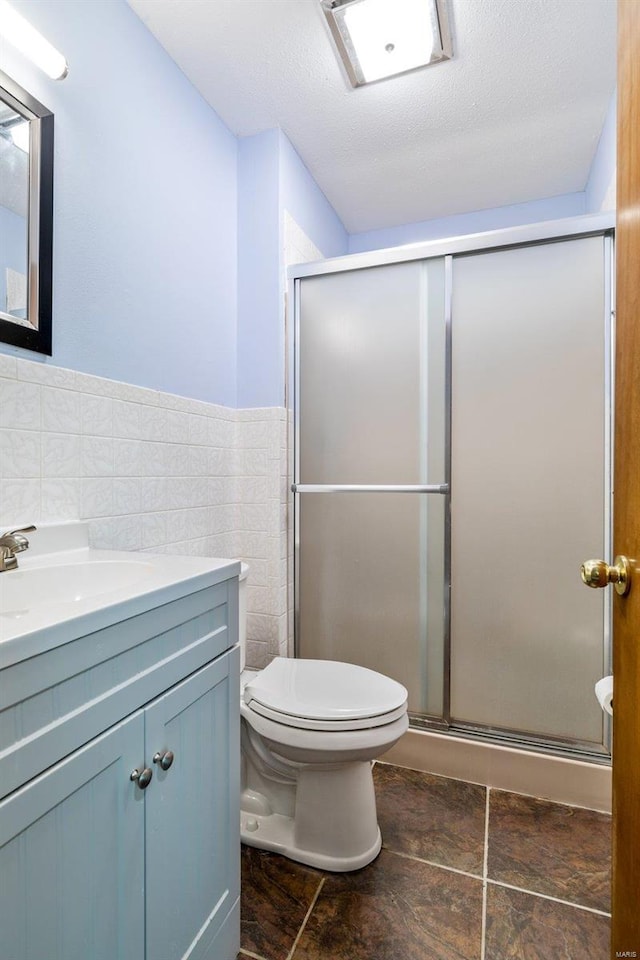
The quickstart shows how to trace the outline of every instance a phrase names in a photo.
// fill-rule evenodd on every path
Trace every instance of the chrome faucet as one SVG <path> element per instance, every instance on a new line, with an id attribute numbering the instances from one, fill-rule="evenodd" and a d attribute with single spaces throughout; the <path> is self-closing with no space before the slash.
<path id="1" fill-rule="evenodd" d="M 8 531 L 0 536 L 0 573 L 17 568 L 18 562 L 15 554 L 25 551 L 29 546 L 29 541 L 23 534 L 37 530 L 33 524 L 24 528 Z"/>

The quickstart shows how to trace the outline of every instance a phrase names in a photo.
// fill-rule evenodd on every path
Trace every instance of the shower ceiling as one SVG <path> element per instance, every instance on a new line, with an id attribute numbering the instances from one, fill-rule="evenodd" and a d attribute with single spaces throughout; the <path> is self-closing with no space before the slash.
<path id="1" fill-rule="evenodd" d="M 449 0 L 454 58 L 446 63 L 353 90 L 338 62 L 319 0 L 128 0 L 130 5 L 231 130 L 242 137 L 278 126 L 285 132 L 351 233 L 584 190 L 615 83 L 616 0 Z"/>

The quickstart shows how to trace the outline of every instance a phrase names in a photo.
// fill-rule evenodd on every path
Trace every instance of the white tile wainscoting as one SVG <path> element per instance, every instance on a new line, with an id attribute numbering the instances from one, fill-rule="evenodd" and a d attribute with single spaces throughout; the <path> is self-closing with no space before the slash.
<path id="1" fill-rule="evenodd" d="M 5 526 L 71 519 L 88 519 L 92 547 L 243 558 L 252 566 L 248 589 L 248 664 L 263 667 L 273 655 L 288 653 L 287 582 L 287 415 L 284 408 L 233 409 L 0 354 L 0 519 Z"/>

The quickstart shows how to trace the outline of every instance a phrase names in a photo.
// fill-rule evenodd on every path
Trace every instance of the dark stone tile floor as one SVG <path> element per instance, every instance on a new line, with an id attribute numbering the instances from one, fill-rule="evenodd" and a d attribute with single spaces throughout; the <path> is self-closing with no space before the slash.
<path id="1" fill-rule="evenodd" d="M 489 884 L 487 899 L 485 955 L 489 960 L 573 960 L 579 958 L 606 960 L 609 956 L 610 918 L 606 916 L 512 889 Z"/>
<path id="2" fill-rule="evenodd" d="M 610 883 L 611 818 L 604 814 L 495 790 L 490 790 L 488 861 L 488 877 L 524 889 L 606 912 L 610 912 Z"/>
<path id="3" fill-rule="evenodd" d="M 436 776 L 387 764 L 376 764 L 374 770 L 378 816 L 384 844 L 389 850 L 477 875 L 482 875 L 484 854 L 486 807 L 486 787 Z"/>
<path id="4" fill-rule="evenodd" d="M 383 846 L 380 856 L 365 869 L 345 874 L 326 873 L 247 846 L 242 847 L 242 932 L 240 960 L 491 960 L 609 960 L 610 818 L 605 815 L 378 763 L 374 775 Z"/>
<path id="5" fill-rule="evenodd" d="M 241 945 L 243 949 L 266 960 L 284 960 L 288 957 L 311 904 L 319 889 L 324 875 L 319 871 L 291 861 L 286 858 L 250 847 L 242 846 Z"/>

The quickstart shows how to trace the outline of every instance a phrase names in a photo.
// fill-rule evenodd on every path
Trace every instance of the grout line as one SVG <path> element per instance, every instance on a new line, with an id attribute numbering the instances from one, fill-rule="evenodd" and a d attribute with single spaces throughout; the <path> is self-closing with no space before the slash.
<path id="1" fill-rule="evenodd" d="M 478 874 L 476 874 L 426 859 L 401 852 L 395 851 L 385 847 L 383 849 L 394 856 L 418 862 L 474 879 L 480 880 L 483 878 Z"/>
<path id="2" fill-rule="evenodd" d="M 443 870 L 478 880 L 482 880 L 483 884 L 483 941 L 485 932 L 486 890 L 489 883 L 519 892 L 549 900 L 599 915 L 610 917 L 610 913 L 549 895 L 543 894 L 527 888 L 521 887 L 501 881 L 492 879 L 487 877 L 488 863 L 488 829 L 489 805 L 487 796 L 487 806 L 485 832 L 485 854 L 483 870 L 483 876 L 458 869 L 440 863 L 390 849 L 385 847 L 386 852 L 394 856 L 422 863 Z M 484 960 L 484 953 L 480 959 Z"/>
<path id="3" fill-rule="evenodd" d="M 611 914 L 605 911 L 583 905 L 556 897 L 513 885 L 502 881 L 492 879 L 488 879 L 487 882 L 497 886 L 523 893 L 536 897 L 572 907 L 587 912 L 610 918 Z"/>
<path id="4" fill-rule="evenodd" d="M 318 899 L 324 885 L 326 877 L 323 877 L 320 881 L 318 888 L 309 907 L 292 947 L 287 957 L 287 960 L 292 960 L 295 951 Z"/>
<path id="5" fill-rule="evenodd" d="M 486 944 L 487 901 L 488 883 L 488 863 L 489 841 L 490 789 L 487 785 L 486 792 L 485 819 L 484 844 L 483 871 L 483 885 L 482 908 L 481 931 L 481 960 L 485 960 Z"/>

